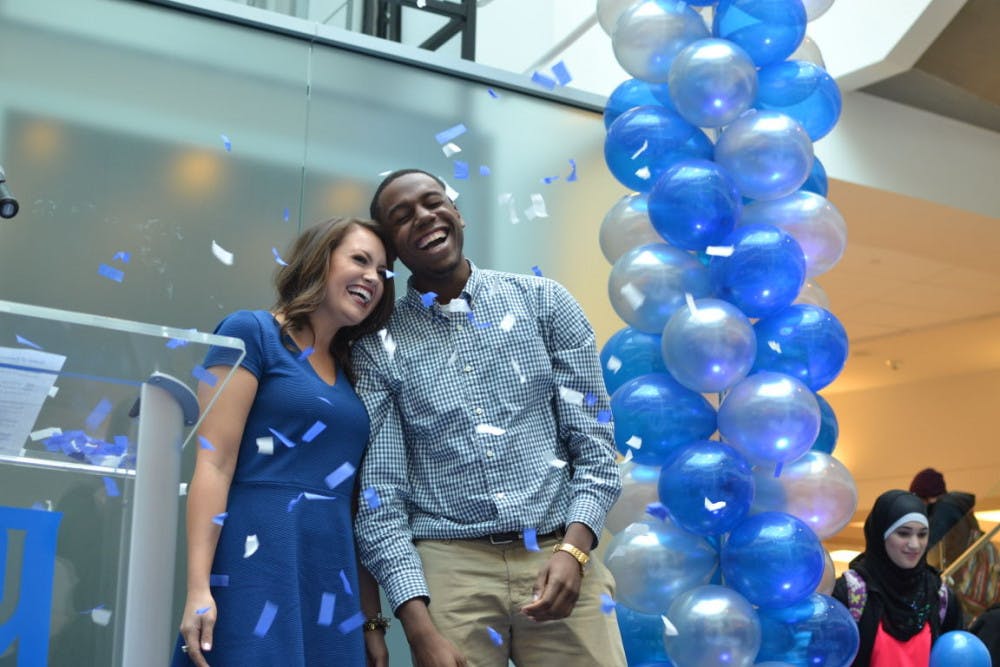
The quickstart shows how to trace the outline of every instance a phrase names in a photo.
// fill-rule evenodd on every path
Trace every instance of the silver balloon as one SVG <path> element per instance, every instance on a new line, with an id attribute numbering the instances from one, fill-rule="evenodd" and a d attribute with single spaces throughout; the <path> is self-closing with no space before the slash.
<path id="1" fill-rule="evenodd" d="M 694 310 L 686 305 L 675 310 L 663 331 L 662 340 L 663 359 L 668 370 L 679 383 L 692 390 L 701 393 L 721 392 L 743 379 L 752 368 L 756 355 L 756 338 L 753 327 L 749 320 L 738 308 L 727 302 L 716 299 L 693 300 Z"/>
<path id="2" fill-rule="evenodd" d="M 796 51 L 789 56 L 788 60 L 792 60 L 807 61 L 826 70 L 825 62 L 819 47 L 814 40 L 807 35 L 803 39 Z"/>
<path id="3" fill-rule="evenodd" d="M 805 256 L 807 277 L 814 277 L 829 271 L 842 257 L 846 247 L 847 230 L 843 215 L 824 197 L 812 192 L 798 191 L 780 199 L 754 202 L 744 207 L 740 224 L 764 223 L 774 225 L 791 235 L 800 245 Z"/>
<path id="4" fill-rule="evenodd" d="M 673 312 L 685 302 L 685 293 L 696 299 L 708 296 L 712 289 L 708 269 L 691 254 L 673 247 L 666 243 L 654 243 L 636 247 L 628 251 L 614 263 L 609 278 L 609 299 L 614 310 L 627 324 L 643 332 L 660 335 Z"/>
<path id="5" fill-rule="evenodd" d="M 605 529 L 615 535 L 634 523 L 640 523 L 650 518 L 646 511 L 650 504 L 659 502 L 658 483 L 661 469 L 657 466 L 648 466 L 629 462 L 621 465 L 622 491 L 618 499 L 610 509 L 605 520 Z"/>
<path id="6" fill-rule="evenodd" d="M 620 198 L 605 215 L 599 233 L 599 241 L 602 252 L 607 260 L 612 264 L 631 248 L 649 243 L 664 242 L 663 238 L 652 225 L 648 216 L 647 197 L 646 193 L 633 193 Z"/>
<path id="7" fill-rule="evenodd" d="M 614 33 L 615 27 L 618 20 L 622 13 L 639 0 L 597 0 L 596 7 L 596 12 L 599 24 L 606 34 L 610 36 Z"/>
<path id="8" fill-rule="evenodd" d="M 806 281 L 794 303 L 818 306 L 827 310 L 831 310 L 829 298 L 825 291 L 815 280 L 811 281 Z"/>
<path id="9" fill-rule="evenodd" d="M 853 476 L 843 464 L 828 454 L 811 449 L 797 459 L 784 465 L 779 476 L 775 478 L 773 468 L 760 468 L 754 470 L 755 495 L 750 512 L 754 514 L 770 511 L 780 511 L 793 515 L 807 524 L 822 541 L 834 536 L 850 522 L 857 508 L 858 492 Z"/>
<path id="10" fill-rule="evenodd" d="M 697 40 L 709 37 L 710 33 L 701 16 L 683 0 L 640 0 L 629 7 L 619 16 L 612 37 L 612 44 L 615 56 L 621 66 L 633 77 L 651 83 L 667 83 L 670 67 L 676 55 L 687 46 Z"/>
<path id="11" fill-rule="evenodd" d="M 664 642 L 669 657 L 679 667 L 715 667 L 722 665 L 737 667 L 748 667 L 753 664 L 761 644 L 761 629 L 758 617 L 751 604 L 732 588 L 715 585 L 706 585 L 684 592 L 671 604 L 667 617 L 669 625 L 665 623 Z"/>
<path id="12" fill-rule="evenodd" d="M 690 589 L 710 581 L 718 566 L 718 554 L 705 538 L 683 530 L 668 519 L 663 521 L 652 519 L 646 522 L 632 524 L 614 537 L 605 556 L 605 562 L 616 580 L 617 600 L 631 609 L 647 614 L 663 614 L 677 596 Z"/>
<path id="13" fill-rule="evenodd" d="M 694 42 L 677 54 L 669 72 L 668 85 L 671 97 L 679 114 L 694 126 L 716 128 L 728 125 L 754 104 L 758 86 L 757 71 L 749 55 L 739 46 L 728 40 L 709 38 Z"/>
<path id="14" fill-rule="evenodd" d="M 812 141 L 804 128 L 796 120 L 780 112 L 763 110 L 749 110 L 724 129 L 715 147 L 714 160 L 727 170 L 744 197 L 760 200 L 778 199 L 794 192 L 805 183 L 811 171 L 814 158 Z"/>
<path id="15" fill-rule="evenodd" d="M 807 20 L 810 21 L 814 20 L 822 15 L 831 7 L 835 0 L 802 0 L 806 11 Z"/>
<path id="16" fill-rule="evenodd" d="M 826 595 L 831 595 L 836 581 L 837 576 L 834 563 L 832 557 L 828 551 L 824 548 L 824 568 L 822 577 L 819 584 L 816 589 L 815 593 Z"/>

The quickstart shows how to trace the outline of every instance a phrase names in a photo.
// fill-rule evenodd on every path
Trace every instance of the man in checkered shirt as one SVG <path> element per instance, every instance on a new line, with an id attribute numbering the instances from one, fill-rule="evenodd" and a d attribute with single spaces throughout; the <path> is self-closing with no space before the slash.
<path id="1" fill-rule="evenodd" d="M 356 530 L 362 561 L 380 582 L 404 628 L 417 667 L 541 665 L 625 666 L 625 658 L 615 616 L 602 602 L 614 593 L 614 580 L 600 561 L 588 562 L 609 509 L 622 490 L 615 459 L 609 401 L 602 379 L 593 331 L 577 302 L 560 284 L 546 278 L 481 270 L 463 254 L 464 221 L 439 178 L 419 170 L 400 170 L 387 176 L 375 192 L 370 214 L 389 229 L 399 257 L 413 274 L 386 330 L 357 343 L 354 353 L 358 391 L 370 414 L 372 435 L 359 480 L 366 500 L 358 511 Z"/>

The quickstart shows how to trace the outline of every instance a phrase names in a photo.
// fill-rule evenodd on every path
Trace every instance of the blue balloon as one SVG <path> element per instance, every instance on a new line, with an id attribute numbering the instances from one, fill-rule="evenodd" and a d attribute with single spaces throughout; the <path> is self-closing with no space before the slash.
<path id="1" fill-rule="evenodd" d="M 615 610 L 628 665 L 641 664 L 670 664 L 662 639 L 663 627 L 663 622 L 660 614 L 648 614 L 636 611 L 619 602 Z"/>
<path id="2" fill-rule="evenodd" d="M 651 373 L 667 373 L 661 350 L 662 342 L 660 335 L 646 333 L 630 327 L 625 327 L 611 336 L 601 350 L 600 357 L 605 385 L 609 394 L 613 394 L 622 384 L 638 376 Z"/>
<path id="3" fill-rule="evenodd" d="M 980 638 L 966 631 L 957 630 L 943 633 L 933 645 L 930 656 L 929 667 L 991 667 L 991 657 L 989 651 Z"/>
<path id="4" fill-rule="evenodd" d="M 740 215 L 741 205 L 740 193 L 729 175 L 717 164 L 709 160 L 691 159 L 678 162 L 660 176 L 650 191 L 648 198 L 648 212 L 650 221 L 659 234 L 673 246 L 687 250 L 702 251 L 708 246 L 719 244 L 732 232 Z"/>
<path id="5" fill-rule="evenodd" d="M 858 651 L 860 643 L 858 626 L 845 606 L 833 598 L 822 594 L 813 594 L 802 601 L 786 607 L 758 609 L 758 616 L 761 624 L 762 642 L 757 657 L 758 663 L 765 661 L 779 661 L 794 665 L 822 665 L 826 667 L 846 667 L 851 664 Z"/>
<path id="6" fill-rule="evenodd" d="M 794 52 L 805 37 L 807 18 L 802 0 L 721 0 L 716 9 L 713 22 L 713 35 L 736 43 L 748 53 L 757 67 L 762 67 L 785 60 Z"/>
<path id="7" fill-rule="evenodd" d="M 662 338 L 662 357 L 670 374 L 685 387 L 700 393 L 722 392 L 743 379 L 752 367 L 756 351 L 756 340 L 752 325 L 747 317 L 735 306 L 719 299 L 699 299 L 694 302 L 693 309 L 686 306 L 676 309 L 665 327 Z"/>
<path id="8" fill-rule="evenodd" d="M 825 198 L 828 192 L 828 178 L 825 168 L 819 159 L 814 154 L 813 166 L 807 179 L 800 189 L 801 190 L 817 194 Z"/>
<path id="9" fill-rule="evenodd" d="M 696 126 L 718 128 L 729 124 L 752 105 L 757 95 L 757 71 L 748 54 L 731 41 L 713 38 L 706 38 L 690 44 L 675 57 L 669 73 L 668 86 L 677 112 L 688 121 Z"/>
<path id="10" fill-rule="evenodd" d="M 814 157 L 812 141 L 799 123 L 783 113 L 766 110 L 749 110 L 724 129 L 715 147 L 714 158 L 731 176 L 743 196 L 758 200 L 770 200 L 782 198 L 794 192 L 804 184 L 810 173 Z"/>
<path id="11" fill-rule="evenodd" d="M 822 577 L 824 566 L 824 548 L 807 524 L 794 516 L 781 512 L 764 512 L 747 518 L 732 530 L 722 549 L 721 562 L 725 582 L 758 607 L 784 607 L 805 599 L 814 592 Z"/>
<path id="12" fill-rule="evenodd" d="M 695 440 L 706 439 L 716 430 L 716 412 L 713 406 L 701 395 L 682 386 L 667 373 L 653 373 L 635 378 L 625 383 L 612 394 L 611 407 L 614 418 L 615 443 L 622 455 L 631 451 L 635 462 L 645 465 L 663 465 L 682 446 Z"/>
<path id="13" fill-rule="evenodd" d="M 710 263 L 710 272 L 716 296 L 735 305 L 748 317 L 759 318 L 777 313 L 794 302 L 805 280 L 806 270 L 805 256 L 797 241 L 786 232 L 768 224 L 750 224 L 736 229 L 724 243 L 732 248 L 732 253 L 727 256 L 714 256 Z"/>
<path id="14" fill-rule="evenodd" d="M 693 158 L 711 159 L 713 152 L 712 144 L 703 131 L 690 124 L 674 112 L 662 106 L 645 105 L 633 108 L 621 113 L 608 129 L 604 147 L 605 159 L 610 171 L 622 184 L 631 189 L 643 192 L 649 191 L 661 174 L 681 160 Z"/>
<path id="15" fill-rule="evenodd" d="M 705 440 L 688 445 L 676 454 L 671 461 L 662 468 L 658 484 L 659 498 L 676 524 L 691 532 L 702 535 L 717 535 L 730 531 L 747 515 L 753 498 L 754 486 L 751 466 L 744 456 L 724 443 Z"/>
<path id="16" fill-rule="evenodd" d="M 815 392 L 827 386 L 839 375 L 846 361 L 848 352 L 848 340 L 846 332 L 837 318 L 827 310 L 810 304 L 794 304 L 779 312 L 760 320 L 754 326 L 757 338 L 757 355 L 752 373 L 760 371 L 770 371 L 782 373 L 798 379 Z"/>
<path id="17" fill-rule="evenodd" d="M 822 68 L 810 62 L 793 60 L 778 63 L 762 68 L 758 74 L 759 85 L 755 104 L 756 108 L 773 110 L 785 113 L 799 122 L 814 142 L 825 136 L 833 129 L 840 115 L 842 103 L 839 87 L 831 76 Z"/>
<path id="18" fill-rule="evenodd" d="M 828 454 L 832 454 L 839 436 L 839 426 L 837 418 L 832 407 L 825 398 L 818 394 L 815 394 L 820 410 L 821 422 L 820 431 L 811 449 Z"/>
<path id="19" fill-rule="evenodd" d="M 606 130 L 624 112 L 638 106 L 652 106 L 661 105 L 675 112 L 670 95 L 668 86 L 664 84 L 654 84 L 639 79 L 631 78 L 622 82 L 612 91 L 606 103 L 603 117 Z"/>

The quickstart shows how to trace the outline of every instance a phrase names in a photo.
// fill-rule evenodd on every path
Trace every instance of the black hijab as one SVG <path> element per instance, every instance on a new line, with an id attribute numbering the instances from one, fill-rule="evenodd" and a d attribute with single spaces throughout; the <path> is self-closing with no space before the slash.
<path id="1" fill-rule="evenodd" d="M 927 621 L 931 622 L 933 631 L 939 623 L 939 597 L 940 577 L 926 562 L 926 552 L 915 567 L 908 569 L 901 568 L 891 561 L 885 549 L 885 531 L 901 518 L 913 512 L 926 516 L 925 504 L 914 494 L 899 490 L 892 490 L 884 493 L 877 499 L 864 525 L 865 551 L 852 562 L 850 567 L 862 574 L 870 591 L 877 592 L 883 602 L 884 609 L 882 621 L 886 631 L 898 640 L 905 641 L 918 633 Z"/>

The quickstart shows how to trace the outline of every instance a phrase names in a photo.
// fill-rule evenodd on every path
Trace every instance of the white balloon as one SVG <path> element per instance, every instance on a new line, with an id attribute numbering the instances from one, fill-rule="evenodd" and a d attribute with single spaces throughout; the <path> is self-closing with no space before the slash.
<path id="1" fill-rule="evenodd" d="M 802 0 L 806 11 L 807 21 L 811 21 L 823 15 L 832 5 L 835 0 Z"/>
<path id="2" fill-rule="evenodd" d="M 806 61 L 825 69 L 825 63 L 819 47 L 813 39 L 807 35 L 803 39 L 796 51 L 789 56 L 788 60 Z"/>
<path id="3" fill-rule="evenodd" d="M 817 306 L 831 311 L 830 300 L 825 291 L 815 280 L 805 282 L 794 303 L 799 304 L 805 304 Z"/>

